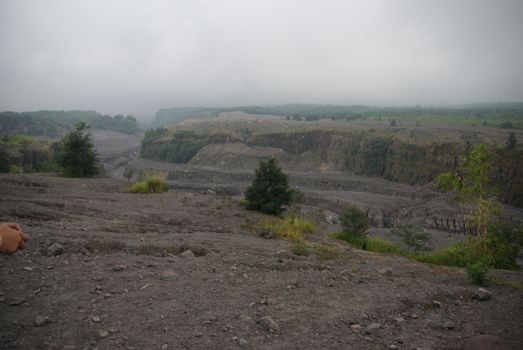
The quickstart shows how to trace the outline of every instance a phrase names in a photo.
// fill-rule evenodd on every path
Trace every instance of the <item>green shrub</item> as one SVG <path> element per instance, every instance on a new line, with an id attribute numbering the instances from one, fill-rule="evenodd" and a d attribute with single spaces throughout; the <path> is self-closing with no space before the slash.
<path id="1" fill-rule="evenodd" d="M 399 246 L 385 240 L 378 238 L 368 238 L 366 241 L 366 250 L 380 253 L 391 254 L 409 257 L 411 256 L 411 253 L 407 250 Z"/>
<path id="2" fill-rule="evenodd" d="M 314 253 L 322 260 L 330 260 L 338 258 L 340 254 L 336 248 L 325 244 L 319 244 L 314 246 Z"/>
<path id="3" fill-rule="evenodd" d="M 248 202 L 248 209 L 259 211 L 266 214 L 277 215 L 281 214 L 284 210 L 283 206 L 290 205 L 292 198 L 292 193 L 289 188 L 287 176 L 281 170 L 277 165 L 277 161 L 274 157 L 266 161 L 261 161 L 258 168 L 255 171 L 255 178 L 252 184 L 246 191 L 245 197 Z"/>
<path id="4" fill-rule="evenodd" d="M 378 238 L 367 238 L 342 232 L 333 234 L 334 237 L 345 241 L 357 248 L 375 252 L 393 254 L 407 257 L 421 262 L 439 265 L 443 265 L 461 267 L 465 267 L 481 263 L 491 268 L 514 269 L 518 268 L 516 260 L 519 252 L 519 247 L 509 242 L 503 234 L 493 228 L 489 234 L 485 237 L 477 238 L 471 238 L 467 241 L 458 243 L 448 248 L 435 251 L 412 252 L 396 245 Z"/>
<path id="5" fill-rule="evenodd" d="M 305 238 L 305 235 L 313 233 L 316 229 L 315 224 L 309 221 L 302 219 L 294 217 L 288 217 L 284 219 L 277 219 L 265 220 L 262 224 L 262 229 L 267 229 L 271 230 L 279 237 L 287 240 L 294 241 L 299 241 Z"/>
<path id="6" fill-rule="evenodd" d="M 129 188 L 129 192 L 134 193 L 149 193 L 149 190 L 147 185 L 146 182 L 142 181 L 143 182 L 139 182 L 132 184 Z"/>
<path id="7" fill-rule="evenodd" d="M 137 182 L 133 184 L 129 187 L 129 192 L 134 193 L 161 193 L 167 191 L 168 187 L 165 181 L 165 174 L 156 174 L 154 175 L 150 175 L 143 181 Z"/>
<path id="8" fill-rule="evenodd" d="M 155 175 L 146 179 L 145 182 L 149 192 L 152 193 L 161 193 L 166 191 L 167 190 L 167 186 L 163 177 L 159 175 Z"/>
<path id="9" fill-rule="evenodd" d="M 306 256 L 310 255 L 310 250 L 309 246 L 305 243 L 300 241 L 294 241 L 292 245 L 291 250 L 295 255 L 302 256 Z"/>
<path id="10" fill-rule="evenodd" d="M 351 206 L 346 209 L 342 215 L 341 214 L 340 220 L 344 233 L 353 235 L 354 236 L 361 236 L 365 235 L 369 227 L 369 220 L 366 213 L 361 209 L 355 206 Z"/>
<path id="11" fill-rule="evenodd" d="M 488 274 L 489 270 L 489 267 L 483 262 L 479 261 L 479 262 L 467 266 L 466 270 L 469 277 L 474 283 L 484 286 L 489 282 Z"/>
<path id="12" fill-rule="evenodd" d="M 19 174 L 23 173 L 23 168 L 20 167 L 16 165 L 12 164 L 9 167 L 9 173 L 15 174 Z"/>
<path id="13" fill-rule="evenodd" d="M 407 225 L 400 225 L 392 229 L 392 233 L 401 237 L 406 246 L 411 250 L 417 251 L 428 250 L 426 245 L 430 238 L 429 232 L 424 231 L 418 227 L 409 224 Z"/>
<path id="14" fill-rule="evenodd" d="M 333 237 L 342 240 L 346 241 L 346 242 L 355 247 L 360 249 L 367 250 L 367 238 L 360 236 L 353 235 L 349 233 L 343 232 L 333 233 Z"/>

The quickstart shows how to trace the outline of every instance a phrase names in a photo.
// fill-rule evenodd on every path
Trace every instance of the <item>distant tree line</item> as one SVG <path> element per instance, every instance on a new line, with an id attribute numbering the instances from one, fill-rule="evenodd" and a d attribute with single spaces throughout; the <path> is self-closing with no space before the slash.
<path id="1" fill-rule="evenodd" d="M 136 118 L 130 115 L 126 116 L 118 114 L 114 116 L 105 115 L 92 111 L 38 111 L 34 112 L 0 112 L 0 135 L 9 135 L 18 134 L 34 136 L 40 136 L 55 137 L 62 136 L 68 132 L 72 131 L 79 122 L 84 122 L 94 129 L 98 129 L 111 130 L 131 134 L 139 130 L 139 126 Z"/>
<path id="2" fill-rule="evenodd" d="M 288 120 L 313 121 L 322 119 L 343 120 L 367 119 L 388 121 L 393 127 L 398 123 L 409 123 L 418 125 L 423 122 L 430 122 L 488 126 L 511 129 L 523 128 L 523 103 L 500 103 L 496 104 L 478 104 L 450 107 L 425 107 L 417 106 L 395 107 L 376 107 L 361 105 L 353 105 L 349 106 L 337 105 L 303 104 L 292 104 L 265 106 L 238 106 L 225 108 L 209 107 L 163 109 L 158 111 L 152 124 L 153 127 L 166 126 L 189 118 L 208 117 L 224 112 L 241 111 L 251 114 L 281 116 Z"/>

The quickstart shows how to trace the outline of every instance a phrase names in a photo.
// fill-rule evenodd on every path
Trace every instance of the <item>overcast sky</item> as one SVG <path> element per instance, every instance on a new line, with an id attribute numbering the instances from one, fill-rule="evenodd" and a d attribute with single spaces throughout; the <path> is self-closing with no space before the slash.
<path id="1" fill-rule="evenodd" d="M 420 0 L 331 0 L 216 0 L 114 1 L 106 0 L 60 1 L 0 0 L 0 110 L 75 109 L 92 109 L 105 113 L 123 113 L 149 118 L 162 107 L 195 106 L 225 106 L 245 104 L 311 103 L 400 105 L 409 104 L 446 104 L 523 100 L 523 0 L 424 1 Z"/>

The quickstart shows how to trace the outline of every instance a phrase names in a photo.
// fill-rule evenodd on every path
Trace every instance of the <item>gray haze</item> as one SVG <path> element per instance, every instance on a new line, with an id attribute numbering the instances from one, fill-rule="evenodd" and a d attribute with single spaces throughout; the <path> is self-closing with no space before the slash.
<path id="1" fill-rule="evenodd" d="M 265 0 L 110 1 L 106 0 L 58 1 L 0 0 L 0 110 L 73 109 L 93 109 L 105 113 L 124 113 L 149 118 L 158 108 L 179 106 L 299 103 L 372 104 L 451 104 L 475 102 L 523 100 L 523 1 L 483 0 L 460 1 L 382 0 L 343 1 Z"/>

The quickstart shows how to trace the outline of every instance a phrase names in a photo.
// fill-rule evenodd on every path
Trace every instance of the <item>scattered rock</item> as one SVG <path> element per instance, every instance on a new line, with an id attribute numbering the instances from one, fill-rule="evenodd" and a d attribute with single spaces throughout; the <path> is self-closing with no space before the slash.
<path id="1" fill-rule="evenodd" d="M 354 324 L 350 325 L 350 327 L 353 331 L 358 333 L 360 332 L 362 328 L 360 324 Z"/>
<path id="2" fill-rule="evenodd" d="M 52 244 L 47 248 L 47 256 L 56 256 L 61 255 L 63 254 L 65 250 L 63 246 L 59 243 L 56 242 Z"/>
<path id="3" fill-rule="evenodd" d="M 377 323 L 371 323 L 366 327 L 365 331 L 367 334 L 371 334 L 375 332 L 376 331 L 381 328 L 381 324 Z"/>
<path id="4" fill-rule="evenodd" d="M 261 318 L 260 318 L 258 322 L 266 331 L 273 332 L 278 332 L 280 331 L 280 327 L 279 326 L 270 316 L 265 316 Z"/>
<path id="5" fill-rule="evenodd" d="M 240 347 L 246 347 L 248 344 L 247 340 L 244 339 L 244 338 L 241 338 L 237 339 L 237 340 Z"/>
<path id="6" fill-rule="evenodd" d="M 190 249 L 186 250 L 180 254 L 180 257 L 187 258 L 194 258 L 196 257 L 194 253 L 190 250 L 188 250 Z"/>
<path id="7" fill-rule="evenodd" d="M 398 348 L 399 347 L 393 344 L 389 344 L 391 345 L 388 345 L 388 349 L 393 350 L 397 350 Z"/>
<path id="8" fill-rule="evenodd" d="M 166 279 L 171 278 L 179 276 L 178 275 L 175 271 L 171 270 L 165 270 L 160 273 L 160 277 Z"/>
<path id="9" fill-rule="evenodd" d="M 449 330 L 453 330 L 455 329 L 455 325 L 454 323 L 450 321 L 447 321 L 442 324 L 442 328 Z"/>
<path id="10" fill-rule="evenodd" d="M 37 316 L 36 315 L 35 321 L 35 325 L 39 327 L 49 323 L 51 322 L 51 319 L 49 317 L 45 316 L 39 316 L 41 315 Z"/>
<path id="11" fill-rule="evenodd" d="M 113 267 L 112 270 L 112 271 L 119 272 L 117 271 L 122 271 L 126 269 L 126 266 L 122 265 L 117 265 Z"/>
<path id="12" fill-rule="evenodd" d="M 474 298 L 480 301 L 487 301 L 491 299 L 492 298 L 492 294 L 487 290 L 483 288 L 478 288 L 474 294 Z"/>
<path id="13" fill-rule="evenodd" d="M 25 271 L 29 271 L 29 272 L 33 271 L 33 268 L 27 266 L 23 268 Z"/>
<path id="14" fill-rule="evenodd" d="M 508 350 L 509 348 L 505 345 L 503 343 L 500 339 L 494 336 L 485 334 L 486 335 L 478 335 L 468 339 L 464 342 L 461 348 L 463 350 Z"/>
<path id="15" fill-rule="evenodd" d="M 93 316 L 92 319 L 92 321 L 97 323 L 101 322 L 101 321 L 100 317 L 96 316 Z"/>
<path id="16" fill-rule="evenodd" d="M 9 306 L 15 306 L 20 305 L 26 302 L 26 299 L 24 298 L 19 298 L 12 300 L 9 304 Z"/>
<path id="17" fill-rule="evenodd" d="M 394 271 L 390 268 L 382 268 L 384 269 L 380 269 L 379 268 L 378 273 L 385 276 L 392 276 L 393 272 Z"/>
<path id="18" fill-rule="evenodd" d="M 436 300 L 433 300 L 432 303 L 432 307 L 435 308 L 440 308 L 442 307 L 442 303 Z"/>
<path id="19" fill-rule="evenodd" d="M 102 329 L 98 331 L 98 335 L 102 338 L 104 338 L 108 336 L 109 334 L 109 332 L 107 330 L 103 329 Z"/>

